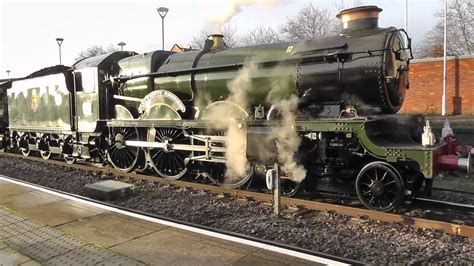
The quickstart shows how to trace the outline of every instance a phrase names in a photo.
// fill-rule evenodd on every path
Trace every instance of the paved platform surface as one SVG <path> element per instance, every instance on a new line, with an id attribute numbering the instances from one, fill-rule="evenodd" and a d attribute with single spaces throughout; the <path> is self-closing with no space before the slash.
<path id="1" fill-rule="evenodd" d="M 0 181 L 0 265 L 26 265 L 90 265 L 94 264 L 105 265 L 138 265 L 142 263 L 150 265 L 221 265 L 225 264 L 240 265 L 314 265 L 316 263 L 290 256 L 199 234 L 111 212 L 22 186 Z M 93 264 L 87 259 L 92 257 L 98 259 Z M 14 227 L 17 233 L 11 233 Z M 34 236 L 38 238 L 36 243 Z"/>

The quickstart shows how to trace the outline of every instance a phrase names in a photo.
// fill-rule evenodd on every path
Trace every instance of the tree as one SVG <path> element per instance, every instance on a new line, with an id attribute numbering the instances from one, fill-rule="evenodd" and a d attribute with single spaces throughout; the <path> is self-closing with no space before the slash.
<path id="1" fill-rule="evenodd" d="M 474 0 L 450 0 L 448 4 L 447 15 L 447 55 L 451 56 L 460 55 L 470 55 L 474 54 Z M 420 46 L 416 50 L 417 57 L 439 57 L 443 56 L 444 26 L 444 10 L 442 9 L 435 14 L 439 18 L 439 22 L 435 25 L 433 29 L 426 33 Z"/>
<path id="2" fill-rule="evenodd" d="M 277 43 L 282 41 L 282 39 L 280 35 L 276 31 L 269 27 L 258 27 L 248 32 L 246 36 L 242 37 L 241 41 L 243 45 L 256 45 L 273 43 Z"/>
<path id="3" fill-rule="evenodd" d="M 223 35 L 224 37 L 224 41 L 227 45 L 229 47 L 235 47 L 240 45 L 240 39 L 237 34 L 237 30 L 235 26 L 232 25 L 227 23 L 222 28 L 221 32 L 209 32 L 205 26 L 197 35 L 196 35 L 191 38 L 193 38 L 189 45 L 193 48 L 197 48 L 202 49 L 205 41 L 210 34 L 214 34 L 219 33 Z"/>
<path id="4" fill-rule="evenodd" d="M 78 61 L 82 59 L 108 53 L 116 51 L 116 50 L 112 44 L 108 44 L 110 45 L 104 48 L 102 45 L 94 45 L 90 47 L 83 51 L 79 52 L 77 58 L 76 56 L 75 60 Z"/>
<path id="5" fill-rule="evenodd" d="M 281 33 L 288 39 L 313 39 L 328 36 L 334 34 L 337 30 L 339 23 L 333 14 L 327 9 L 323 9 L 313 5 L 312 3 L 309 3 L 299 11 L 297 15 L 293 18 L 287 18 L 286 22 L 281 29 Z"/>

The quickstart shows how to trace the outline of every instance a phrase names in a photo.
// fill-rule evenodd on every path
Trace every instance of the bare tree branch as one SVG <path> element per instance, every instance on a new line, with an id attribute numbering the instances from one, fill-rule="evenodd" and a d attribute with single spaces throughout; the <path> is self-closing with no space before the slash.
<path id="1" fill-rule="evenodd" d="M 247 35 L 243 37 L 241 41 L 243 45 L 248 45 L 246 46 L 254 45 L 258 45 L 265 44 L 282 42 L 282 39 L 280 35 L 276 31 L 269 27 L 258 27 L 254 29 L 250 31 L 249 31 Z"/>
<path id="2" fill-rule="evenodd" d="M 282 26 L 281 33 L 288 39 L 311 39 L 328 36 L 336 32 L 338 23 L 335 17 L 329 10 L 320 8 L 309 3 L 299 11 L 297 15 L 293 18 L 287 18 L 286 23 Z"/>
<path id="3" fill-rule="evenodd" d="M 448 4 L 447 17 L 448 21 L 447 26 L 447 55 L 452 56 L 457 55 L 474 54 L 474 0 L 450 0 Z M 416 51 L 417 57 L 438 57 L 443 56 L 444 23 L 444 10 L 442 9 L 435 14 L 439 19 L 439 21 L 432 30 L 425 34 L 424 39 L 419 47 Z"/>
<path id="4" fill-rule="evenodd" d="M 90 47 L 83 51 L 79 52 L 77 56 L 74 60 L 78 61 L 82 59 L 108 53 L 116 51 L 116 50 L 112 44 L 109 44 L 108 46 L 104 48 L 104 46 L 100 45 L 94 45 Z"/>

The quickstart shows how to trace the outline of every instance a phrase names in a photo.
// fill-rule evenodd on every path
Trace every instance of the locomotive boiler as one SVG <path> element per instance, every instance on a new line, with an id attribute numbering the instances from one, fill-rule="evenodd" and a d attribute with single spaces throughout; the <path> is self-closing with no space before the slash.
<path id="1" fill-rule="evenodd" d="M 303 190 L 310 191 L 343 185 L 348 186 L 368 208 L 384 211 L 396 209 L 405 198 L 415 195 L 425 181 L 428 186 L 439 171 L 457 169 L 470 171 L 472 148 L 460 146 L 452 137 L 437 142 L 422 143 L 422 134 L 431 134 L 422 115 L 394 115 L 402 106 L 408 84 L 408 67 L 412 58 L 410 40 L 404 31 L 393 27 L 383 28 L 378 27 L 379 7 L 365 6 L 344 10 L 338 14 L 343 29 L 332 37 L 234 48 L 227 47 L 221 34 L 213 34 L 207 39 L 203 49 L 180 53 L 158 51 L 142 54 L 121 51 L 81 60 L 72 67 L 53 68 L 22 79 L 7 81 L 0 85 L 0 110 L 3 114 L 0 142 L 3 148 L 19 148 L 26 157 L 32 151 L 39 151 L 46 160 L 53 154 L 59 154 L 71 163 L 78 159 L 98 159 L 126 172 L 139 168 L 144 171 L 152 170 L 162 177 L 176 179 L 184 177 L 203 178 L 218 185 L 240 187 L 253 183 L 276 163 L 281 166 L 283 195 L 292 196 Z"/>
<path id="2" fill-rule="evenodd" d="M 124 96 L 140 95 L 142 97 L 153 90 L 166 90 L 176 95 L 184 102 L 192 101 L 195 106 L 197 97 L 213 102 L 226 99 L 229 93 L 227 83 L 238 76 L 242 68 L 251 66 L 252 70 L 247 77 L 248 86 L 249 106 L 262 105 L 269 108 L 272 103 L 293 94 L 298 96 L 300 109 L 308 108 L 315 117 L 336 117 L 345 106 L 353 106 L 362 114 L 387 114 L 396 113 L 403 104 L 405 91 L 408 87 L 408 68 L 411 52 L 409 44 L 404 43 L 406 33 L 393 27 L 385 28 L 378 28 L 378 15 L 381 9 L 371 6 L 344 10 L 338 15 L 344 26 L 341 32 L 335 36 L 310 40 L 234 48 L 227 48 L 223 40 L 223 36 L 218 34 L 210 35 L 204 46 L 203 50 L 170 55 L 159 51 L 153 57 L 162 59 L 145 61 L 142 55 L 125 59 L 120 64 L 123 75 L 135 75 L 134 79 L 126 81 Z M 143 68 L 151 71 L 154 75 L 143 75 L 149 78 L 146 87 L 144 78 L 137 81 L 136 77 Z M 275 90 L 275 85 L 281 87 L 272 100 L 268 94 Z"/>

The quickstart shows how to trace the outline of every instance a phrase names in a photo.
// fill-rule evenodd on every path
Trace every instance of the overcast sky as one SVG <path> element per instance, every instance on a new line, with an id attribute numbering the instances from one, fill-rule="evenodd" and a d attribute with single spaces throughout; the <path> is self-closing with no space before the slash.
<path id="1" fill-rule="evenodd" d="M 161 19 L 156 11 L 157 6 L 165 6 L 170 10 L 165 19 L 165 49 L 170 49 L 174 42 L 187 47 L 193 36 L 198 33 L 212 16 L 226 11 L 232 1 L 220 0 L 167 0 L 159 1 L 137 0 L 88 0 L 84 1 L 72 0 L 54 1 L 34 0 L 0 0 L 0 78 L 6 78 L 6 70 L 11 70 L 11 77 L 23 76 L 47 66 L 59 64 L 58 46 L 55 40 L 58 36 L 64 38 L 62 46 L 62 64 L 72 65 L 79 52 L 93 45 L 115 45 L 123 40 L 127 45 L 123 48 L 141 53 L 153 50 L 161 49 Z M 337 13 L 332 0 L 285 0 L 273 6 L 252 6 L 244 7 L 241 12 L 232 18 L 230 22 L 237 27 L 239 35 L 259 26 L 271 27 L 278 29 L 287 17 L 295 16 L 300 9 L 310 2 Z M 409 31 L 414 40 L 415 45 L 421 40 L 426 31 L 432 28 L 436 21 L 433 14 L 443 6 L 441 0 L 409 0 Z M 363 0 L 364 5 L 373 4 L 385 9 L 381 14 L 380 27 L 390 26 L 404 27 L 404 0 Z M 352 4 L 352 0 L 346 0 L 346 5 Z"/>

